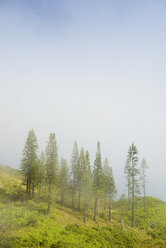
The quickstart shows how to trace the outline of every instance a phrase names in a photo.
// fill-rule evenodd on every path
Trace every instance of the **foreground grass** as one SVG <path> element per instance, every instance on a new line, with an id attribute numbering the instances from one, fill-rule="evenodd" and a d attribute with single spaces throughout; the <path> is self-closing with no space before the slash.
<path id="1" fill-rule="evenodd" d="M 123 232 L 120 227 L 120 224 L 112 225 L 103 222 L 99 228 L 90 218 L 85 225 L 82 222 L 82 217 L 80 213 L 73 215 L 71 210 L 63 208 L 61 209 L 59 205 L 54 205 L 52 210 L 49 216 L 45 214 L 46 204 L 41 204 L 37 205 L 34 201 L 28 201 L 30 202 L 0 203 L 0 247 L 5 248 L 20 248 L 24 247 L 29 248 L 34 247 L 69 248 L 98 247 L 96 248 L 113 247 L 118 247 L 116 248 L 125 247 L 129 248 L 132 247 L 166 247 L 166 243 L 164 239 L 165 238 L 162 225 L 157 229 L 150 225 L 146 231 L 145 229 L 141 230 L 138 228 L 133 229 L 125 225 Z"/>
<path id="2" fill-rule="evenodd" d="M 147 212 L 144 212 L 142 205 L 142 199 L 138 197 L 135 215 L 135 228 L 130 228 L 130 211 L 125 210 L 124 217 L 124 226 L 122 231 L 121 228 L 121 214 L 123 206 L 125 206 L 126 202 L 117 202 L 117 203 L 113 212 L 113 219 L 111 223 L 108 222 L 105 217 L 99 218 L 99 223 L 94 223 L 90 214 L 85 225 L 83 222 L 83 214 L 76 212 L 74 214 L 70 208 L 63 208 L 54 202 L 52 208 L 50 215 L 46 215 L 47 204 L 43 203 L 38 204 L 34 201 L 18 200 L 18 194 L 23 200 L 24 191 L 20 186 L 20 176 L 14 171 L 7 170 L 3 167 L 0 172 L 0 179 L 1 183 L 0 188 L 0 247 L 3 248 L 36 248 L 40 247 L 57 248 L 126 248 L 138 248 L 142 247 L 146 248 L 157 247 L 155 248 L 166 247 L 166 204 L 158 199 L 152 198 L 147 198 Z"/>
<path id="3" fill-rule="evenodd" d="M 74 247 L 136 247 L 141 247 L 138 245 L 141 241 L 135 232 L 131 230 L 124 231 L 122 232 L 118 227 L 104 226 L 99 227 L 86 225 L 81 224 L 78 219 L 74 216 L 69 219 L 71 223 L 66 224 L 69 220 L 68 215 L 70 214 L 66 214 L 64 210 L 59 211 L 59 209 L 52 211 L 50 215 L 48 216 L 44 214 L 44 205 L 36 206 L 35 202 L 29 202 L 25 204 L 20 203 L 10 204 L 1 204 L 0 209 L 1 207 L 0 217 L 1 221 L 0 226 L 0 247 L 11 247 L 15 248 L 28 247 Z M 63 221 L 63 225 L 59 224 Z"/>

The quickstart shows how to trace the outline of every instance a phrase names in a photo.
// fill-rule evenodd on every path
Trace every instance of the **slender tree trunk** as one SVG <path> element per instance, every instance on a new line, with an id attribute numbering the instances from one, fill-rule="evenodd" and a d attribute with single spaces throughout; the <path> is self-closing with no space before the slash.
<path id="1" fill-rule="evenodd" d="M 36 203 L 39 204 L 39 187 L 37 185 L 37 190 Z"/>
<path id="2" fill-rule="evenodd" d="M 145 187 L 144 190 L 144 211 L 146 211 L 146 196 Z"/>
<path id="3" fill-rule="evenodd" d="M 29 178 L 29 179 L 28 183 L 29 181 L 28 193 L 28 197 L 30 200 L 31 190 L 31 178 Z"/>
<path id="4" fill-rule="evenodd" d="M 99 209 L 97 207 L 97 217 L 98 223 L 98 227 L 100 227 L 99 214 Z"/>
<path id="5" fill-rule="evenodd" d="M 45 184 L 44 189 L 45 187 L 45 192 L 47 192 L 47 181 L 45 179 Z"/>
<path id="6" fill-rule="evenodd" d="M 64 206 L 64 194 L 63 192 L 61 199 L 61 205 Z"/>
<path id="7" fill-rule="evenodd" d="M 29 192 L 30 182 L 28 177 L 27 179 L 27 186 L 26 188 L 27 200 L 31 199 L 30 198 L 30 190 Z"/>
<path id="8" fill-rule="evenodd" d="M 26 193 L 28 196 L 28 191 L 29 181 L 27 176 L 26 187 Z"/>
<path id="9" fill-rule="evenodd" d="M 106 191 L 105 189 L 104 202 L 104 210 L 106 210 Z"/>
<path id="10" fill-rule="evenodd" d="M 124 209 L 122 209 L 122 217 L 121 226 L 121 230 L 123 230 L 124 222 Z"/>
<path id="11" fill-rule="evenodd" d="M 111 221 L 111 199 L 109 195 L 109 221 Z"/>
<path id="12" fill-rule="evenodd" d="M 75 179 L 75 174 L 73 180 L 72 194 L 72 209 L 74 213 L 75 207 L 75 190 L 76 186 Z"/>
<path id="13" fill-rule="evenodd" d="M 37 200 L 36 198 L 37 204 L 39 204 L 40 200 L 40 186 L 37 186 Z"/>
<path id="14" fill-rule="evenodd" d="M 74 213 L 75 207 L 75 189 L 73 187 L 72 192 L 72 207 Z"/>
<path id="15" fill-rule="evenodd" d="M 132 202 L 132 228 L 134 225 L 134 197 L 133 195 Z"/>
<path id="16" fill-rule="evenodd" d="M 85 187 L 85 192 L 84 205 L 84 224 L 86 220 L 86 212 L 87 202 L 86 189 Z"/>
<path id="17" fill-rule="evenodd" d="M 130 188 L 129 179 L 128 182 L 128 209 L 130 206 Z"/>
<path id="18" fill-rule="evenodd" d="M 48 215 L 50 213 L 50 209 L 51 201 L 51 185 L 49 183 L 49 187 L 48 198 L 48 211 L 47 209 Z"/>
<path id="19" fill-rule="evenodd" d="M 32 184 L 32 195 L 34 198 L 34 181 Z"/>
<path id="20" fill-rule="evenodd" d="M 94 209 L 94 221 L 96 222 L 97 207 L 98 199 L 96 196 L 95 200 Z"/>
<path id="21" fill-rule="evenodd" d="M 134 206 L 135 194 L 135 190 L 134 185 L 135 187 L 134 176 L 132 179 L 132 228 L 134 225 Z"/>
<path id="22" fill-rule="evenodd" d="M 80 207 L 81 197 L 81 182 L 79 186 L 79 191 L 78 204 L 78 211 L 80 211 Z"/>

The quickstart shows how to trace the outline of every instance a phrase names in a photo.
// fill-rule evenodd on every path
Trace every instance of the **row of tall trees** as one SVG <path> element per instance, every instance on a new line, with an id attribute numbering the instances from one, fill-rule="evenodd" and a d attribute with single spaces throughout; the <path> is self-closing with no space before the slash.
<path id="1" fill-rule="evenodd" d="M 111 202 L 116 192 L 115 183 L 111 167 L 107 158 L 102 162 L 100 143 L 97 143 L 97 150 L 95 160 L 93 166 L 91 165 L 89 152 L 84 150 L 83 146 L 79 151 L 77 143 L 76 141 L 74 144 L 69 167 L 66 160 L 62 157 L 59 164 L 58 157 L 58 151 L 55 133 L 50 133 L 45 152 L 41 152 L 40 157 L 38 154 L 38 143 L 33 129 L 28 134 L 24 148 L 21 163 L 21 173 L 23 174 L 26 187 L 27 198 L 29 199 L 36 196 L 37 202 L 39 202 L 41 198 L 41 191 L 47 201 L 48 205 L 48 213 L 50 212 L 51 202 L 58 199 L 62 206 L 69 204 L 74 211 L 82 211 L 84 214 L 84 221 L 85 223 L 88 208 L 93 205 L 94 217 L 94 221 L 97 221 L 97 217 L 99 213 L 99 206 L 102 202 L 103 208 L 106 212 L 108 209 L 108 217 L 111 222 Z M 139 167 L 138 151 L 135 145 L 133 143 L 129 148 L 124 171 L 126 180 L 128 200 L 128 207 L 131 208 L 132 218 L 132 226 L 134 226 L 134 220 L 135 198 L 142 190 L 143 193 L 144 205 L 144 209 L 146 212 L 146 172 L 147 166 L 145 158 L 142 160 Z"/>
<path id="2" fill-rule="evenodd" d="M 69 166 L 67 165 L 67 161 L 63 158 L 58 162 L 58 152 L 56 138 L 54 133 L 51 133 L 44 153 L 43 151 L 39 157 L 38 154 L 38 149 L 37 140 L 33 129 L 28 134 L 23 152 L 21 163 L 21 172 L 24 177 L 26 188 L 27 198 L 29 199 L 35 195 L 38 203 L 41 198 L 41 191 L 47 201 L 48 205 L 48 214 L 50 211 L 51 203 L 54 199 L 59 201 L 63 206 L 69 203 L 74 211 L 82 211 L 84 214 L 84 221 L 85 223 L 88 209 L 93 206 L 94 214 L 94 221 L 96 221 L 99 213 L 99 204 L 104 203 L 103 206 L 104 210 L 109 212 L 108 217 L 111 222 L 111 201 L 116 193 L 116 189 L 112 169 L 107 158 L 102 164 L 100 145 L 99 141 L 97 144 L 97 150 L 95 160 L 93 166 L 91 165 L 89 152 L 81 148 L 80 152 L 76 141 L 74 145 Z"/>

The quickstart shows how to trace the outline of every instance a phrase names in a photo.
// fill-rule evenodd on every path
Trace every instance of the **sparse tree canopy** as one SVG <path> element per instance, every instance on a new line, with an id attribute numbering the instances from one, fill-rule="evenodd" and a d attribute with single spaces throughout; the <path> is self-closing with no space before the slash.
<path id="1" fill-rule="evenodd" d="M 128 151 L 128 156 L 127 158 L 129 162 L 130 160 L 130 164 L 128 164 L 129 169 L 128 169 L 130 173 L 129 174 L 130 179 L 129 179 L 131 182 L 131 186 L 130 191 L 131 189 L 132 203 L 132 228 L 134 225 L 134 209 L 135 205 L 134 204 L 135 200 L 135 196 L 139 191 L 139 179 L 138 177 L 140 173 L 138 166 L 138 152 L 136 146 L 132 143 Z"/>
<path id="2" fill-rule="evenodd" d="M 51 195 L 52 189 L 56 182 L 57 182 L 58 166 L 58 160 L 57 149 L 57 145 L 55 135 L 54 133 L 50 133 L 49 140 L 46 149 L 46 163 L 47 169 L 46 176 L 48 188 L 48 214 L 50 210 L 51 199 Z"/>
<path id="3" fill-rule="evenodd" d="M 96 217 L 98 204 L 98 200 L 101 195 L 102 191 L 104 187 L 103 179 L 104 179 L 103 175 L 103 171 L 101 158 L 100 143 L 99 141 L 97 144 L 97 147 L 96 158 L 94 162 L 93 177 L 93 184 L 95 200 L 94 211 L 94 221 L 96 221 Z"/>
<path id="4" fill-rule="evenodd" d="M 112 169 L 109 165 L 109 162 L 107 158 L 106 158 L 104 162 L 103 170 L 104 176 L 104 191 L 105 197 L 104 195 L 105 204 L 103 205 L 106 205 L 107 201 L 108 198 L 109 215 L 109 221 L 111 221 L 111 201 L 113 197 L 116 192 L 115 182 L 114 179 L 112 171 Z M 105 208 L 106 210 L 106 206 L 104 206 Z"/>
<path id="5" fill-rule="evenodd" d="M 130 162 L 131 164 L 130 158 L 128 155 L 127 157 L 124 170 L 126 182 L 127 189 L 128 201 L 128 205 L 130 204 L 131 190 L 131 169 Z"/>
<path id="6" fill-rule="evenodd" d="M 59 189 L 61 201 L 62 206 L 64 206 L 65 202 L 65 197 L 67 194 L 68 193 L 69 181 L 68 171 L 67 162 L 66 160 L 62 158 L 60 162 L 60 166 L 59 181 Z"/>
<path id="7" fill-rule="evenodd" d="M 83 165 L 82 170 L 82 187 L 84 195 L 84 224 L 86 220 L 86 212 L 88 204 L 89 197 L 91 192 L 92 182 L 92 174 L 91 170 L 90 161 L 89 153 L 87 150 L 86 152 Z"/>
<path id="8" fill-rule="evenodd" d="M 77 187 L 77 173 L 79 165 L 79 158 L 78 147 L 77 142 L 74 142 L 73 150 L 72 152 L 70 168 L 71 168 L 71 175 L 70 180 L 72 195 L 72 206 L 74 212 L 75 206 L 75 202 Z"/>
<path id="9" fill-rule="evenodd" d="M 24 176 L 24 178 L 26 182 L 26 192 L 29 197 L 30 197 L 32 191 L 33 194 L 34 192 L 38 168 L 37 167 L 38 163 L 37 162 L 37 152 L 38 148 L 37 141 L 33 128 L 28 134 L 27 140 L 26 140 L 23 152 L 23 154 L 21 162 L 21 171 Z"/>
<path id="10" fill-rule="evenodd" d="M 141 187 L 143 192 L 144 202 L 144 209 L 146 212 L 146 196 L 147 184 L 146 175 L 146 171 L 148 167 L 145 159 L 143 157 L 141 164 L 141 169 L 140 167 L 141 172 L 140 170 L 141 175 L 140 180 L 141 178 Z"/>

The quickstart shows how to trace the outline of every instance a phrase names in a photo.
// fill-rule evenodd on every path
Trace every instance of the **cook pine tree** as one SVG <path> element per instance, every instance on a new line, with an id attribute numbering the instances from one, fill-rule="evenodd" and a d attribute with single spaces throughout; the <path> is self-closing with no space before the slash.
<path id="1" fill-rule="evenodd" d="M 56 140 L 55 133 L 50 133 L 49 140 L 46 149 L 46 178 L 48 190 L 48 214 L 50 211 L 51 202 L 52 192 L 55 187 L 55 183 L 57 182 L 58 166 L 58 159 L 57 148 L 57 144 Z"/>
<path id="2" fill-rule="evenodd" d="M 132 206 L 132 222 L 131 224 L 133 228 L 134 224 L 134 216 L 135 200 L 135 196 L 139 191 L 139 178 L 140 172 L 138 166 L 138 151 L 133 142 L 132 144 L 129 148 L 128 153 L 128 158 L 130 162 L 129 168 L 130 166 L 130 172 L 131 188 Z"/>
<path id="3" fill-rule="evenodd" d="M 60 201 L 62 206 L 64 206 L 66 197 L 68 192 L 69 184 L 69 178 L 68 171 L 67 162 L 66 160 L 62 158 L 60 162 L 60 166 L 59 181 L 59 185 Z"/>
<path id="4" fill-rule="evenodd" d="M 107 195 L 108 197 L 107 188 L 107 175 L 109 164 L 109 162 L 107 158 L 104 160 L 103 167 L 104 183 L 103 181 L 104 185 L 104 212 L 106 210 L 107 204 Z"/>
<path id="5" fill-rule="evenodd" d="M 108 199 L 108 205 L 109 217 L 109 221 L 111 221 L 111 201 L 112 201 L 114 196 L 116 193 L 116 188 L 114 179 L 112 171 L 112 168 L 109 164 L 109 162 L 107 158 L 106 158 L 104 162 L 103 170 L 104 172 L 104 185 L 105 201 L 105 205 L 107 202 L 107 197 Z"/>
<path id="6" fill-rule="evenodd" d="M 38 167 L 37 169 L 38 161 L 37 154 L 38 148 L 37 141 L 34 130 L 33 129 L 28 132 L 28 136 L 26 140 L 25 144 L 21 161 L 21 167 L 20 165 L 21 171 L 22 175 L 23 174 L 25 181 L 26 186 L 26 190 L 27 198 L 30 198 L 32 193 L 33 196 L 34 194 L 37 173 Z"/>
<path id="7" fill-rule="evenodd" d="M 37 203 L 39 203 L 40 199 L 41 188 L 42 189 L 43 189 L 46 183 L 46 158 L 44 152 L 42 151 L 39 158 L 37 163 L 38 165 L 38 169 L 36 175 L 36 180 L 37 196 Z"/>
<path id="8" fill-rule="evenodd" d="M 98 202 L 102 194 L 103 188 L 103 173 L 101 157 L 100 142 L 99 143 L 98 141 L 97 146 L 96 158 L 94 162 L 93 177 L 93 182 L 94 196 L 95 200 L 94 205 L 94 220 L 96 223 L 96 219 L 98 208 Z"/>
<path id="9" fill-rule="evenodd" d="M 83 147 L 82 147 L 80 152 L 78 164 L 77 163 L 76 176 L 77 187 L 78 193 L 78 208 L 77 206 L 78 211 L 80 211 L 81 199 L 82 183 L 82 170 L 85 165 L 84 149 Z"/>
<path id="10" fill-rule="evenodd" d="M 72 153 L 71 157 L 70 168 L 70 183 L 71 187 L 72 203 L 72 208 L 74 212 L 75 209 L 76 194 L 77 190 L 77 172 L 79 165 L 79 155 L 77 142 L 75 140 Z"/>
<path id="11" fill-rule="evenodd" d="M 86 151 L 83 165 L 82 170 L 82 187 L 84 202 L 83 206 L 84 210 L 84 224 L 86 221 L 86 214 L 88 205 L 88 201 L 91 194 L 92 180 L 92 173 L 91 169 L 90 162 L 89 152 L 87 151 Z"/>
<path id="12" fill-rule="evenodd" d="M 144 206 L 144 211 L 146 211 L 146 198 L 147 184 L 146 175 L 146 171 L 148 168 L 147 164 L 145 159 L 143 158 L 141 162 L 141 168 L 140 166 L 141 172 L 140 170 L 141 178 L 140 176 L 141 182 L 141 187 L 143 192 Z"/>
<path id="13" fill-rule="evenodd" d="M 130 207 L 130 203 L 131 191 L 131 169 L 130 162 L 131 162 L 129 157 L 127 155 L 127 157 L 125 165 L 124 171 L 126 182 L 127 190 L 128 204 L 128 208 Z"/>

